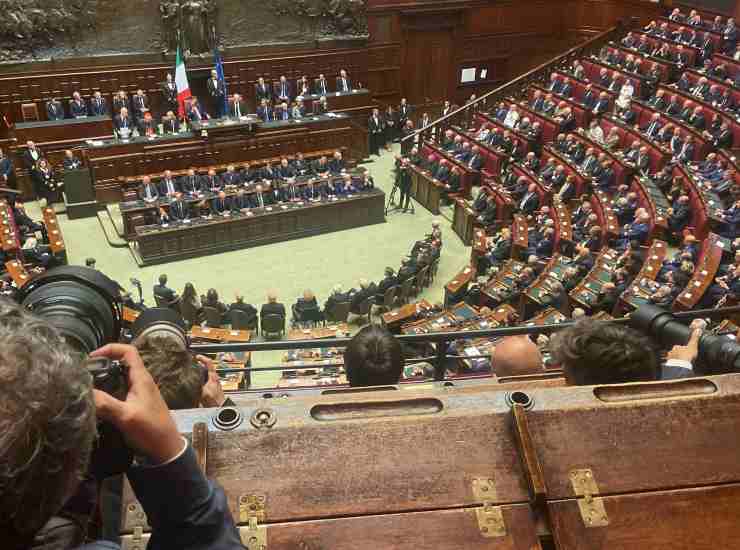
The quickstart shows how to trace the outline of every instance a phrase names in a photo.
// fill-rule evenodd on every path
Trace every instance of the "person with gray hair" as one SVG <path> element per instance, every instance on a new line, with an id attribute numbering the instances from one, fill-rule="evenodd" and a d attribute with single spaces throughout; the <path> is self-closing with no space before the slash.
<path id="1" fill-rule="evenodd" d="M 243 548 L 222 489 L 206 479 L 188 442 L 180 434 L 155 384 L 134 347 L 120 344 L 110 344 L 93 352 L 92 356 L 122 362 L 127 368 L 127 394 L 123 401 L 94 388 L 82 356 L 68 345 L 55 327 L 8 301 L 0 300 L 0 468 L 0 537 L 4 549 L 20 550 L 39 545 L 61 545 L 65 548 L 77 547 L 85 540 L 84 530 L 64 506 L 75 494 L 87 473 L 98 420 L 108 422 L 119 430 L 138 458 L 126 474 L 153 528 L 150 547 L 233 549 Z M 118 548 L 113 544 L 100 542 L 84 545 L 85 550 Z"/>

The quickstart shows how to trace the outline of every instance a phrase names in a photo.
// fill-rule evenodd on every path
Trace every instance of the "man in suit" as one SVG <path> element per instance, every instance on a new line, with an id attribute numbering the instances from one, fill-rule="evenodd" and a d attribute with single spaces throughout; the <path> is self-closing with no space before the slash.
<path id="1" fill-rule="evenodd" d="M 149 176 L 144 176 L 138 190 L 139 199 L 144 201 L 148 203 L 156 202 L 159 197 L 159 192 L 156 185 L 152 183 Z"/>
<path id="2" fill-rule="evenodd" d="M 375 293 L 375 300 L 376 304 L 382 304 L 383 302 L 385 293 L 388 289 L 399 285 L 399 280 L 395 275 L 393 269 L 387 266 L 384 271 L 384 277 L 377 285 Z"/>
<path id="3" fill-rule="evenodd" d="M 410 118 L 412 111 L 411 106 L 407 102 L 406 98 L 402 97 L 397 111 L 398 115 L 399 124 L 402 128 L 406 123 L 406 121 Z"/>
<path id="4" fill-rule="evenodd" d="M 178 186 L 174 179 L 170 170 L 165 170 L 161 178 L 158 186 L 160 195 L 165 196 L 171 197 L 175 195 L 179 190 Z"/>
<path id="5" fill-rule="evenodd" d="M 330 170 L 330 166 L 326 157 L 327 156 L 322 156 L 314 163 L 313 172 L 320 176 L 325 176 L 329 174 Z"/>
<path id="6" fill-rule="evenodd" d="M 562 86 L 560 91 L 560 95 L 567 98 L 571 98 L 573 94 L 573 88 L 569 78 L 565 77 L 563 80 Z"/>
<path id="7" fill-rule="evenodd" d="M 82 164 L 80 160 L 76 158 L 72 150 L 67 149 L 64 153 L 65 155 L 64 157 L 63 166 L 65 170 L 75 170 L 81 168 Z"/>
<path id="8" fill-rule="evenodd" d="M 533 110 L 537 112 L 542 112 L 544 105 L 544 98 L 540 90 L 534 90 L 533 97 L 530 105 Z"/>
<path id="9" fill-rule="evenodd" d="M 691 213 L 691 209 L 688 195 L 680 195 L 674 202 L 672 206 L 667 212 L 668 218 L 668 225 L 671 231 L 675 234 L 680 234 L 686 227 L 690 221 Z"/>
<path id="10" fill-rule="evenodd" d="M 145 113 L 149 111 L 148 101 L 142 89 L 138 89 L 134 96 L 132 98 L 131 102 L 133 110 L 133 116 L 135 120 L 141 120 L 144 116 Z"/>
<path id="11" fill-rule="evenodd" d="M 479 173 L 483 165 L 483 159 L 478 145 L 476 145 L 471 148 L 471 153 L 466 162 L 468 168 Z"/>
<path id="12" fill-rule="evenodd" d="M 584 90 L 583 96 L 581 101 L 583 105 L 587 110 L 592 111 L 594 108 L 597 101 L 597 96 L 593 89 L 591 84 L 588 84 Z"/>
<path id="13" fill-rule="evenodd" d="M 254 207 L 254 203 L 252 199 L 251 195 L 246 194 L 245 189 L 239 188 L 237 191 L 236 195 L 232 198 L 231 203 L 232 213 L 236 213 L 240 212 L 245 213 L 250 209 Z"/>
<path id="14" fill-rule="evenodd" d="M 293 96 L 293 95 L 290 83 L 285 76 L 286 75 L 281 75 L 278 82 L 273 84 L 274 90 L 274 95 L 279 102 L 284 102 L 289 104 Z"/>
<path id="15" fill-rule="evenodd" d="M 258 105 L 261 105 L 263 101 L 270 102 L 272 101 L 272 91 L 271 87 L 267 85 L 263 77 L 259 77 L 258 81 L 255 85 L 255 95 Z"/>
<path id="16" fill-rule="evenodd" d="M 127 95 L 125 91 L 121 90 L 113 97 L 113 114 L 119 114 L 122 108 L 129 109 L 129 100 Z"/>
<path id="17" fill-rule="evenodd" d="M 210 207 L 210 211 L 212 215 L 216 216 L 225 216 L 231 214 L 231 204 L 224 191 L 220 191 L 217 196 L 211 200 Z"/>
<path id="18" fill-rule="evenodd" d="M 61 120 L 65 118 L 64 108 L 61 102 L 56 98 L 52 98 L 46 105 L 48 120 Z"/>
<path id="19" fill-rule="evenodd" d="M 336 175 L 340 174 L 345 168 L 345 165 L 342 154 L 339 150 L 334 152 L 332 160 L 329 163 L 329 169 L 332 175 Z"/>
<path id="20" fill-rule="evenodd" d="M 651 140 L 655 140 L 662 126 L 660 119 L 660 113 L 654 113 L 651 117 L 650 121 L 646 127 L 642 129 L 643 133 Z"/>
<path id="21" fill-rule="evenodd" d="M 42 152 L 38 149 L 34 142 L 30 140 L 26 142 L 26 147 L 23 153 L 23 158 L 25 166 L 28 171 L 33 171 L 38 163 L 44 156 Z"/>
<path id="22" fill-rule="evenodd" d="M 168 111 L 162 120 L 162 124 L 163 128 L 165 134 L 174 134 L 180 132 L 180 124 L 178 119 L 175 115 L 173 111 Z"/>
<path id="23" fill-rule="evenodd" d="M 108 114 L 108 110 L 106 102 L 102 95 L 100 91 L 95 91 L 92 98 L 90 100 L 89 110 L 91 116 L 104 116 Z"/>
<path id="24" fill-rule="evenodd" d="M 16 182 L 14 166 L 12 160 L 4 155 L 2 149 L 0 149 L 0 184 L 15 189 L 16 187 Z"/>
<path id="25" fill-rule="evenodd" d="M 328 82 L 323 74 L 319 74 L 318 78 L 314 80 L 314 94 L 321 96 L 326 96 L 329 92 Z"/>
<path id="26" fill-rule="evenodd" d="M 312 173 L 312 168 L 309 162 L 305 160 L 302 152 L 297 152 L 295 159 L 293 159 L 291 163 L 295 172 L 299 176 L 307 175 Z"/>
<path id="27" fill-rule="evenodd" d="M 114 117 L 113 122 L 114 128 L 118 136 L 124 138 L 129 136 L 134 127 L 134 121 L 130 118 L 128 113 L 128 109 L 124 107 L 120 110 L 119 114 Z"/>
<path id="28" fill-rule="evenodd" d="M 723 121 L 721 124 L 719 132 L 714 135 L 712 139 L 712 143 L 715 148 L 731 149 L 733 144 L 733 135 L 727 123 Z"/>
<path id="29" fill-rule="evenodd" d="M 230 164 L 222 175 L 221 180 L 224 187 L 235 187 L 241 185 L 242 181 L 240 176 L 235 170 L 235 166 L 232 164 Z"/>
<path id="30" fill-rule="evenodd" d="M 441 113 L 441 116 L 446 116 L 453 112 L 453 111 L 457 109 L 457 106 L 451 104 L 450 100 L 445 100 L 443 106 Z"/>
<path id="31" fill-rule="evenodd" d="M 336 85 L 337 83 L 336 90 L 339 92 L 350 92 L 352 89 L 352 84 L 347 74 L 346 70 L 342 69 L 339 75 L 336 80 Z"/>
<path id="32" fill-rule="evenodd" d="M 565 180 L 562 186 L 557 193 L 559 197 L 562 201 L 568 201 L 575 198 L 577 189 L 576 186 L 576 181 L 574 175 L 568 175 Z"/>
<path id="33" fill-rule="evenodd" d="M 229 117 L 236 119 L 238 119 L 243 116 L 246 116 L 247 112 L 246 104 L 242 100 L 241 94 L 234 93 L 231 98 L 229 102 Z"/>
<path id="34" fill-rule="evenodd" d="M 290 110 L 287 102 L 281 102 L 276 108 L 274 114 L 275 116 L 275 120 L 282 121 L 286 121 L 290 120 L 291 116 Z"/>
<path id="35" fill-rule="evenodd" d="M 180 183 L 180 190 L 189 196 L 194 196 L 200 194 L 202 190 L 201 180 L 200 176 L 196 174 L 194 168 L 190 168 L 185 176 L 182 176 Z"/>
<path id="36" fill-rule="evenodd" d="M 706 127 L 706 122 L 705 118 L 703 114 L 703 110 L 701 106 L 696 106 L 691 113 L 686 121 L 689 125 L 700 131 L 704 130 Z"/>
<path id="37" fill-rule="evenodd" d="M 262 305 L 260 313 L 261 322 L 264 322 L 264 317 L 267 315 L 279 315 L 285 318 L 286 314 L 285 308 L 283 304 L 277 301 L 277 295 L 274 291 L 270 291 L 267 296 L 267 303 Z"/>
<path id="38" fill-rule="evenodd" d="M 207 174 L 201 183 L 202 189 L 209 192 L 214 193 L 219 193 L 222 189 L 222 184 L 221 180 L 217 175 L 215 169 L 210 168 Z"/>
<path id="39" fill-rule="evenodd" d="M 170 203 L 168 211 L 169 219 L 173 221 L 183 221 L 188 220 L 190 215 L 189 206 L 182 198 L 182 193 L 176 192 L 173 199 Z"/>
<path id="40" fill-rule="evenodd" d="M 88 109 L 87 105 L 84 100 L 80 95 L 79 91 L 75 91 L 69 104 L 70 114 L 73 118 L 79 118 L 88 116 Z"/>
<path id="41" fill-rule="evenodd" d="M 167 73 L 165 81 L 160 84 L 160 89 L 162 94 L 164 110 L 167 111 L 177 111 L 178 109 L 177 88 L 171 73 Z"/>
<path id="42" fill-rule="evenodd" d="M 526 215 L 532 215 L 539 207 L 540 200 L 537 192 L 537 188 L 536 184 L 532 183 L 527 186 L 527 191 L 522 198 L 518 205 L 519 211 Z"/>
<path id="43" fill-rule="evenodd" d="M 210 117 L 206 111 L 203 108 L 196 96 L 192 96 L 190 101 L 187 105 L 186 110 L 186 115 L 188 119 L 192 122 L 199 122 L 203 120 L 208 120 Z"/>
<path id="44" fill-rule="evenodd" d="M 217 71 L 213 69 L 207 82 L 207 90 L 212 103 L 215 107 L 219 117 L 224 116 L 224 109 L 225 89 L 224 82 L 219 79 Z"/>
<path id="45" fill-rule="evenodd" d="M 380 155 L 380 149 L 383 139 L 383 125 L 378 108 L 374 108 L 368 121 L 369 143 L 370 155 Z"/>
<path id="46" fill-rule="evenodd" d="M 259 107 L 257 109 L 257 114 L 260 119 L 265 122 L 271 122 L 275 120 L 275 117 L 271 107 L 269 105 L 267 99 L 261 99 Z"/>
<path id="47" fill-rule="evenodd" d="M 597 101 L 594 105 L 594 107 L 592 111 L 595 116 L 600 116 L 605 113 L 609 110 L 609 95 L 605 92 L 601 92 Z"/>
<path id="48" fill-rule="evenodd" d="M 177 293 L 173 290 L 167 287 L 168 278 L 166 274 L 161 274 L 158 279 L 158 284 L 154 284 L 153 291 L 154 296 L 159 298 L 163 301 L 168 303 L 172 303 L 178 299 Z"/>

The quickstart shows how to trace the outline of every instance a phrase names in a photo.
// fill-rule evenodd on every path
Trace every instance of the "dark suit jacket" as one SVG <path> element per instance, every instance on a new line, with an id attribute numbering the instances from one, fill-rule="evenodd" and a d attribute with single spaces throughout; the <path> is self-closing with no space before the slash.
<path id="1" fill-rule="evenodd" d="M 72 99 L 69 104 L 70 111 L 71 117 L 82 117 L 88 115 L 88 109 L 85 100 L 81 98 L 79 103 Z"/>
<path id="2" fill-rule="evenodd" d="M 102 116 L 108 114 L 108 110 L 106 100 L 101 97 L 100 100 L 100 104 L 95 98 L 91 98 L 89 103 L 90 107 L 89 109 L 92 116 Z"/>
<path id="3" fill-rule="evenodd" d="M 210 205 L 210 210 L 213 215 L 220 214 L 231 211 L 231 202 L 229 198 L 221 199 L 217 197 L 212 199 Z"/>
<path id="4" fill-rule="evenodd" d="M 169 211 L 168 212 L 170 219 L 175 220 L 183 220 L 189 218 L 189 205 L 181 200 L 175 200 L 170 203 Z"/>
<path id="5" fill-rule="evenodd" d="M 159 181 L 157 186 L 159 191 L 160 195 L 164 196 L 168 194 L 168 187 L 164 178 Z M 172 188 L 172 193 L 176 192 L 180 190 L 180 188 L 176 179 L 172 178 L 171 180 Z"/>
<path id="6" fill-rule="evenodd" d="M 272 99 L 272 90 L 270 85 L 266 82 L 263 87 L 259 83 L 255 83 L 255 94 L 258 105 L 262 99 L 266 99 L 270 102 Z"/>
<path id="7" fill-rule="evenodd" d="M 342 78 L 338 76 L 336 79 L 336 91 L 344 91 L 344 89 L 342 85 Z M 351 80 L 348 76 L 346 79 L 346 87 L 348 91 L 352 91 L 352 84 Z"/>
<path id="8" fill-rule="evenodd" d="M 327 80 L 325 78 L 323 81 L 318 78 L 314 80 L 314 94 L 319 95 L 326 95 L 329 91 L 329 85 Z"/>
<path id="9" fill-rule="evenodd" d="M 285 308 L 282 303 L 267 303 L 262 305 L 260 313 L 260 317 L 262 318 L 266 315 L 271 314 L 277 314 L 286 317 Z"/>
<path id="10" fill-rule="evenodd" d="M 292 87 L 290 81 L 286 80 L 284 84 L 279 81 L 273 83 L 273 93 L 274 97 L 278 98 L 282 98 L 286 97 L 290 99 L 293 97 Z M 285 90 L 282 89 L 284 85 Z"/>
<path id="11" fill-rule="evenodd" d="M 179 132 L 180 126 L 180 122 L 175 118 L 169 120 L 163 120 L 162 122 L 164 131 L 166 134 L 170 134 Z"/>
<path id="12" fill-rule="evenodd" d="M 172 302 L 176 297 L 177 295 L 175 291 L 163 285 L 157 284 L 153 286 L 153 294 L 168 302 Z"/>
<path id="13" fill-rule="evenodd" d="M 149 190 L 150 196 L 154 199 L 158 198 L 160 194 L 158 187 L 153 183 L 149 183 Z M 138 190 L 138 195 L 141 200 L 145 199 L 147 195 L 146 190 L 144 184 L 140 184 Z"/>
<path id="14" fill-rule="evenodd" d="M 202 188 L 201 177 L 196 173 L 192 178 L 187 175 L 181 177 L 179 182 L 180 188 L 183 191 L 181 192 L 190 194 L 200 192 Z"/>
<path id="15" fill-rule="evenodd" d="M 61 102 L 57 101 L 49 101 L 46 105 L 47 110 L 48 120 L 60 120 L 65 118 L 64 108 Z"/>
<path id="16" fill-rule="evenodd" d="M 133 119 L 129 116 L 124 119 L 119 115 L 116 115 L 113 120 L 113 123 L 116 130 L 120 130 L 121 128 L 126 127 L 133 131 L 134 123 Z"/>
<path id="17" fill-rule="evenodd" d="M 239 105 L 240 115 L 244 116 L 248 114 L 247 107 L 246 103 L 242 101 L 238 101 Z M 233 101 L 229 101 L 229 116 L 236 117 L 236 103 Z"/>

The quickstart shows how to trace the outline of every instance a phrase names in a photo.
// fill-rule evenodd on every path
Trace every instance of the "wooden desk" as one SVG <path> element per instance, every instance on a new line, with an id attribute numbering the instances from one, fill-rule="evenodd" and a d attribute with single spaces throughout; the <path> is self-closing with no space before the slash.
<path id="1" fill-rule="evenodd" d="M 555 232 L 554 250 L 562 252 L 569 256 L 573 250 L 574 245 L 572 228 L 571 223 L 571 214 L 569 208 L 563 204 L 558 196 L 554 194 L 552 208 L 551 212 L 554 211 L 553 219 Z"/>
<path id="2" fill-rule="evenodd" d="M 589 311 L 592 305 L 598 298 L 604 284 L 611 281 L 612 273 L 614 269 L 619 255 L 614 250 L 607 248 L 603 248 L 599 253 L 594 262 L 594 265 L 588 273 L 569 294 L 570 299 L 577 305 Z"/>
<path id="3" fill-rule="evenodd" d="M 74 142 L 90 139 L 110 138 L 113 134 L 113 123 L 110 116 L 92 116 L 83 118 L 68 118 L 60 120 L 23 122 L 15 123 L 10 132 L 19 144 L 24 144 L 30 140 L 43 147 L 45 143 L 54 142 L 61 142 L 65 143 Z"/>
<path id="4" fill-rule="evenodd" d="M 602 233 L 606 241 L 619 235 L 620 229 L 619 223 L 617 217 L 613 212 L 611 205 L 611 199 L 603 191 L 595 190 L 591 196 L 590 201 L 592 205 L 592 209 L 599 219 L 599 223 L 602 229 Z"/>
<path id="5" fill-rule="evenodd" d="M 690 310 L 696 307 L 708 288 L 713 283 L 720 265 L 725 245 L 721 238 L 714 233 L 710 233 L 704 241 L 702 245 L 702 250 L 691 279 L 686 287 L 676 298 L 673 305 L 673 310 Z"/>
<path id="6" fill-rule="evenodd" d="M 525 264 L 515 260 L 508 260 L 494 277 L 488 281 L 482 290 L 482 296 L 486 306 L 497 307 L 509 295 L 519 277 L 520 272 L 524 269 Z"/>
<path id="7" fill-rule="evenodd" d="M 646 303 L 651 291 L 641 282 L 644 280 L 654 281 L 660 270 L 668 252 L 667 245 L 664 241 L 654 240 L 646 255 L 645 259 L 640 271 L 633 281 L 633 284 L 622 293 L 619 300 L 619 310 L 623 312 L 632 309 L 634 309 Z"/>
<path id="8" fill-rule="evenodd" d="M 191 338 L 219 342 L 240 342 L 242 343 L 250 341 L 251 335 L 250 331 L 246 330 L 233 330 L 224 328 L 204 327 L 197 325 L 192 326 L 189 334 Z"/>
<path id="9" fill-rule="evenodd" d="M 291 329 L 288 333 L 287 339 L 292 341 L 316 339 L 329 338 L 333 338 L 337 337 L 337 331 L 341 332 L 343 336 L 347 336 L 350 332 L 347 323 L 341 323 L 322 327 L 315 327 L 308 329 Z"/>
<path id="10" fill-rule="evenodd" d="M 442 191 L 444 188 L 444 184 L 433 177 L 431 173 L 418 166 L 411 164 L 409 165 L 411 180 L 411 197 L 433 214 L 438 216 Z"/>
<path id="11" fill-rule="evenodd" d="M 449 163 L 451 167 L 455 167 L 459 170 L 460 186 L 459 194 L 466 198 L 470 198 L 470 192 L 477 172 L 471 169 L 463 162 L 456 159 L 450 154 L 442 149 L 432 142 L 425 142 L 422 146 L 420 152 L 424 158 L 428 157 L 430 154 L 438 158 L 444 159 Z"/>
<path id="12" fill-rule="evenodd" d="M 260 125 L 249 138 L 237 137 L 212 140 L 190 132 L 158 137 L 152 140 L 140 137 L 128 141 L 106 140 L 89 145 L 85 152 L 88 164 L 95 174 L 95 189 L 97 199 L 102 202 L 113 202 L 122 200 L 121 181 L 127 178 L 137 178 L 152 172 L 154 166 L 159 173 L 168 169 L 175 172 L 195 166 L 204 169 L 217 165 L 242 164 L 246 161 L 257 161 L 274 156 L 276 152 L 281 155 L 293 155 L 300 151 L 308 156 L 313 151 L 332 149 L 336 150 L 347 149 L 349 159 L 365 159 L 368 155 L 367 131 L 343 115 L 335 117 L 321 116 L 303 119 L 299 122 L 284 121 Z"/>
<path id="13" fill-rule="evenodd" d="M 421 312 L 432 309 L 432 304 L 425 299 L 423 299 L 417 302 L 404 305 L 396 310 L 385 313 L 382 316 L 383 323 L 389 330 L 400 327 L 403 324 L 415 318 Z"/>
<path id="14" fill-rule="evenodd" d="M 164 228 L 157 226 L 137 227 L 137 244 L 135 251 L 139 265 L 149 265 L 298 238 L 384 222 L 385 193 L 378 189 L 372 189 L 366 192 L 334 201 L 297 206 L 293 204 L 272 206 L 270 211 L 265 208 L 251 216 L 239 213 L 227 218 L 216 219 Z"/>
<path id="15" fill-rule="evenodd" d="M 20 251 L 22 244 L 20 241 L 12 210 L 6 201 L 0 201 L 0 230 L 2 233 L 2 250 L 6 252 Z"/>
<path id="16" fill-rule="evenodd" d="M 476 274 L 475 266 L 466 266 L 445 285 L 444 303 L 446 308 L 451 303 L 456 302 L 459 294 L 466 292 L 469 284 Z"/>
<path id="17" fill-rule="evenodd" d="M 527 311 L 526 306 L 528 302 L 537 305 L 542 305 L 542 299 L 549 294 L 552 283 L 556 281 L 562 282 L 565 269 L 572 263 L 570 259 L 557 253 L 555 253 L 544 269 L 529 287 L 523 293 L 525 312 Z M 524 318 L 528 317 L 525 313 Z"/>
<path id="18" fill-rule="evenodd" d="M 499 308 L 501 312 L 495 310 L 483 315 L 478 308 L 461 302 L 430 318 L 403 325 L 402 334 L 426 334 L 435 332 L 477 330 L 495 328 L 503 324 L 502 319 L 508 320 L 508 312 L 506 308 Z"/>
<path id="19" fill-rule="evenodd" d="M 49 244 L 52 252 L 57 256 L 65 255 L 66 259 L 66 248 L 63 236 L 59 226 L 56 214 L 53 208 L 45 207 L 42 212 L 44 224 L 46 227 L 49 238 Z"/>
<path id="20" fill-rule="evenodd" d="M 650 216 L 651 226 L 648 244 L 655 237 L 664 238 L 668 231 L 668 216 L 667 211 L 671 206 L 663 193 L 651 179 L 634 176 L 630 187 L 633 192 L 637 193 L 639 205 L 647 210 Z"/>
<path id="21" fill-rule="evenodd" d="M 28 272 L 20 261 L 16 260 L 13 260 L 5 263 L 5 267 L 17 287 L 20 288 L 26 284 L 32 277 Z"/>
<path id="22" fill-rule="evenodd" d="M 483 229 L 475 229 L 473 241 L 471 249 L 471 265 L 477 266 L 480 258 L 483 255 L 487 252 L 487 235 Z"/>
<path id="23" fill-rule="evenodd" d="M 454 200 L 453 220 L 452 225 L 453 230 L 460 238 L 465 246 L 470 246 L 472 240 L 475 220 L 476 216 L 474 211 L 469 205 L 467 200 L 459 197 Z"/>
<path id="24" fill-rule="evenodd" d="M 555 324 L 563 322 L 567 320 L 567 317 L 557 310 L 551 307 L 548 307 L 524 323 L 525 326 L 540 326 L 550 324 Z"/>
<path id="25" fill-rule="evenodd" d="M 709 231 L 723 223 L 722 214 L 724 207 L 724 201 L 712 190 L 707 188 L 694 179 L 693 174 L 683 166 L 679 164 L 673 167 L 673 176 L 681 178 L 685 185 L 685 189 L 690 201 L 691 209 L 691 218 L 688 224 L 695 228 L 694 233 L 697 239 L 703 239 L 708 235 Z"/>

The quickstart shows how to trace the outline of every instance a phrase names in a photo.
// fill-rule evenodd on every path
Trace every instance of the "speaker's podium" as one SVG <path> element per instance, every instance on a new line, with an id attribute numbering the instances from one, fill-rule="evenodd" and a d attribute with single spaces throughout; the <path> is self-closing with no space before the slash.
<path id="1" fill-rule="evenodd" d="M 94 216 L 97 214 L 98 204 L 96 200 L 91 178 L 90 169 L 71 169 L 64 170 L 64 199 L 67 215 L 69 219 L 76 219 Z"/>

